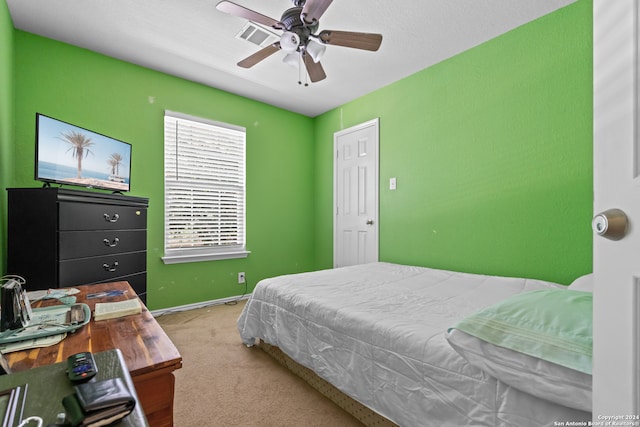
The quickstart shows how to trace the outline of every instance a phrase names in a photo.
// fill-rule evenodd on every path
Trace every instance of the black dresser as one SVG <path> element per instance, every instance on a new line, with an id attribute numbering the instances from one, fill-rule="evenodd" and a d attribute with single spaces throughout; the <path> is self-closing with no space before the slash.
<path id="1" fill-rule="evenodd" d="M 126 280 L 146 304 L 146 247 L 148 198 L 49 187 L 45 188 L 22 188 L 8 189 L 8 273 L 25 277 L 27 290 L 46 289 Z"/>

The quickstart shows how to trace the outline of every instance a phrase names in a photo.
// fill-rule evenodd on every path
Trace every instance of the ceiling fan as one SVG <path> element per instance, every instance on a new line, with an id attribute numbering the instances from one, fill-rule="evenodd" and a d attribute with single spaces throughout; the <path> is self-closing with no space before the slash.
<path id="1" fill-rule="evenodd" d="M 259 51 L 240 61 L 237 65 L 244 68 L 250 68 L 275 53 L 281 50 L 288 53 L 283 62 L 303 61 L 311 82 L 317 82 L 326 78 L 325 72 L 320 62 L 321 57 L 325 50 L 327 45 L 333 45 L 372 51 L 377 51 L 382 41 L 382 34 L 327 30 L 317 32 L 319 25 L 319 20 L 333 0 L 292 0 L 294 7 L 285 11 L 279 21 L 229 1 L 222 1 L 217 4 L 216 8 L 221 11 L 239 17 L 279 30 L 283 31 L 280 41 L 267 46 Z"/>

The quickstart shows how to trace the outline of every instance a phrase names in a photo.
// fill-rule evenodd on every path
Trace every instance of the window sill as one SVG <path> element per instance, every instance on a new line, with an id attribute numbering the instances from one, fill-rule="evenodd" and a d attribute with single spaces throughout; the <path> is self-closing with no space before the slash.
<path id="1" fill-rule="evenodd" d="M 238 251 L 219 253 L 197 254 L 166 255 L 161 258 L 164 264 L 171 264 L 195 262 L 219 260 L 246 258 L 252 252 L 244 250 L 238 250 Z"/>

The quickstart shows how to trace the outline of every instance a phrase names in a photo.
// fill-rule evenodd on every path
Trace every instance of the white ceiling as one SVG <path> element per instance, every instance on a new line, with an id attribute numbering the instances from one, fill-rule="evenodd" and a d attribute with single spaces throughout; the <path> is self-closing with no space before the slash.
<path id="1" fill-rule="evenodd" d="M 313 117 L 407 76 L 571 3 L 576 0 L 417 0 L 399 1 L 377 0 L 334 0 L 320 20 L 320 31 L 325 29 L 381 33 L 384 37 L 378 52 L 372 52 L 330 45 L 321 61 L 327 75 L 326 79 L 306 87 L 298 84 L 298 70 L 283 63 L 284 52 L 278 52 L 250 69 L 240 68 L 235 64 L 261 48 L 234 37 L 247 21 L 218 11 L 215 7 L 219 0 L 6 0 L 15 28 L 88 49 L 116 58 Z M 283 11 L 293 6 L 291 0 L 233 0 L 238 4 L 279 20 Z"/>

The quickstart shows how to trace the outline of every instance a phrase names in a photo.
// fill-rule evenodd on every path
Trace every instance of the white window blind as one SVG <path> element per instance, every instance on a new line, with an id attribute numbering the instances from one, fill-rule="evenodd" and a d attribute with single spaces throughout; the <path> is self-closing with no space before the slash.
<path id="1" fill-rule="evenodd" d="M 244 128 L 167 111 L 164 118 L 165 150 L 165 255 L 162 261 L 170 263 L 246 257 L 248 253 L 245 246 L 245 158 L 246 132 Z"/>

